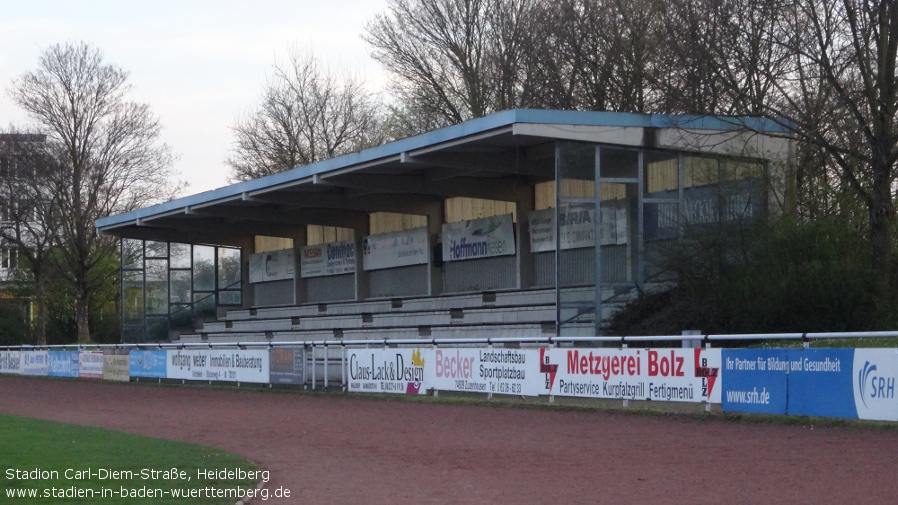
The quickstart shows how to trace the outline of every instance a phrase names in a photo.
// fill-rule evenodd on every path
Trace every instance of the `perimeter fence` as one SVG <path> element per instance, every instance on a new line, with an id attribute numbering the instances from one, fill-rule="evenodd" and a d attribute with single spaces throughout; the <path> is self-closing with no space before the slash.
<path id="1" fill-rule="evenodd" d="M 898 347 L 851 347 L 859 339 L 898 339 L 898 331 L 873 332 L 803 333 L 718 335 L 693 332 L 672 336 L 413 339 L 159 343 L 0 347 L 0 374 L 144 382 L 148 381 L 338 389 L 355 393 L 436 394 L 443 392 L 545 398 L 549 403 L 560 397 L 622 400 L 624 407 L 631 401 L 687 402 L 704 404 L 709 411 L 714 405 L 726 412 L 781 414 L 898 421 L 895 387 L 898 376 Z M 814 342 L 844 340 L 846 347 L 813 347 Z"/>

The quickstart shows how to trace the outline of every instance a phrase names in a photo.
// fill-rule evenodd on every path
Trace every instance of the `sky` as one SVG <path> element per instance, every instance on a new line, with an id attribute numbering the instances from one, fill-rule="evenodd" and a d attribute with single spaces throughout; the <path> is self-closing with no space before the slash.
<path id="1" fill-rule="evenodd" d="M 362 78 L 371 92 L 384 90 L 387 79 L 377 62 L 370 58 L 368 45 L 360 38 L 368 21 L 388 8 L 386 0 L 0 0 L 0 128 L 28 126 L 29 119 L 9 98 L 8 91 L 13 79 L 38 67 L 40 53 L 52 44 L 85 41 L 102 50 L 105 60 L 129 72 L 132 89 L 129 99 L 148 104 L 163 124 L 162 139 L 178 158 L 174 167 L 179 179 L 190 184 L 182 196 L 226 186 L 229 168 L 224 164 L 235 139 L 230 128 L 237 118 L 255 111 L 266 78 L 276 62 L 285 60 L 291 48 L 309 51 L 331 67 L 348 71 Z"/>

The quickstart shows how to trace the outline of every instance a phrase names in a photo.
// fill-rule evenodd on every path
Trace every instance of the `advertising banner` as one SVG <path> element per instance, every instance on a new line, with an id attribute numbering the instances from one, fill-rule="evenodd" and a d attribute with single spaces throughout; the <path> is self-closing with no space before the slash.
<path id="1" fill-rule="evenodd" d="M 253 350 L 233 349 L 211 350 L 167 350 L 167 378 L 174 379 L 264 383 L 269 383 L 269 350 Z"/>
<path id="2" fill-rule="evenodd" d="M 595 209 L 590 206 L 567 206 L 559 210 L 559 219 L 561 223 L 560 236 L 562 250 L 591 247 L 595 247 L 596 241 Z M 555 251 L 556 245 L 555 209 L 552 208 L 529 212 L 530 245 L 533 252 L 548 252 Z M 603 206 L 599 229 L 601 245 L 625 244 L 627 240 L 627 211 L 626 207 Z"/>
<path id="3" fill-rule="evenodd" d="M 294 349 L 274 348 L 269 350 L 269 362 L 270 384 L 288 384 L 301 385 L 305 383 L 304 375 L 305 353 L 303 349 Z"/>
<path id="4" fill-rule="evenodd" d="M 293 279 L 295 275 L 295 255 L 293 249 L 283 249 L 285 250 L 271 251 L 250 255 L 249 262 L 249 277 L 250 283 L 255 283 L 280 280 Z"/>
<path id="5" fill-rule="evenodd" d="M 857 418 L 853 386 L 854 382 L 852 370 L 854 355 L 854 349 L 790 349 L 789 354 L 789 401 L 788 414 L 797 415 Z"/>
<path id="6" fill-rule="evenodd" d="M 48 375 L 54 377 L 60 377 L 79 378 L 79 351 L 48 351 L 49 363 L 49 370 Z"/>
<path id="7" fill-rule="evenodd" d="M 721 354 L 719 349 L 643 349 L 559 348 L 553 349 L 541 349 L 540 372 L 551 394 L 564 396 L 681 402 L 703 402 L 720 403 L 720 388 L 717 384 L 719 379 Z"/>
<path id="8" fill-rule="evenodd" d="M 367 271 L 428 263 L 430 251 L 427 229 L 423 227 L 383 234 L 367 236 L 363 241 L 363 269 Z"/>
<path id="9" fill-rule="evenodd" d="M 42 376 L 47 376 L 49 373 L 49 360 L 48 351 L 22 351 L 21 375 Z"/>
<path id="10" fill-rule="evenodd" d="M 561 227 L 561 246 L 563 250 L 595 246 L 595 210 L 590 207 L 567 207 L 560 213 Z M 556 245 L 555 208 L 529 212 L 530 239 L 532 252 L 546 252 L 555 251 Z"/>
<path id="11" fill-rule="evenodd" d="M 130 360 L 128 350 L 108 350 L 104 352 L 103 361 L 103 365 L 102 378 L 105 380 L 126 382 L 130 380 L 130 375 L 129 371 L 130 365 Z"/>
<path id="12" fill-rule="evenodd" d="M 854 349 L 853 370 L 851 374 L 853 381 L 854 403 L 859 419 L 898 421 L 898 401 L 896 401 L 896 379 L 898 379 L 898 349 Z"/>
<path id="13" fill-rule="evenodd" d="M 101 379 L 103 378 L 104 355 L 102 351 L 79 351 L 79 371 L 78 376 L 82 378 Z"/>
<path id="14" fill-rule="evenodd" d="M 454 348 L 452 349 L 436 349 L 431 352 L 433 357 L 428 364 L 425 384 L 427 389 L 468 392 L 538 396 L 547 392 L 540 370 L 540 352 L 535 349 L 529 350 L 494 348 Z"/>
<path id="15" fill-rule="evenodd" d="M 786 414 L 788 407 L 788 383 L 790 360 L 788 349 L 723 349 L 721 354 L 724 374 L 722 398 L 722 411 L 775 414 Z"/>
<path id="16" fill-rule="evenodd" d="M 425 364 L 428 359 L 428 351 L 420 349 L 386 349 L 355 349 L 347 351 L 349 392 L 417 394 L 426 394 L 426 389 L 423 384 L 425 380 Z"/>
<path id="17" fill-rule="evenodd" d="M 0 373 L 11 374 L 20 374 L 22 367 L 22 353 L 19 351 L 0 351 Z"/>
<path id="18" fill-rule="evenodd" d="M 301 278 L 307 278 L 354 273 L 356 270 L 355 241 L 346 241 L 333 243 L 311 245 L 302 248 L 301 257 Z"/>
<path id="19" fill-rule="evenodd" d="M 456 261 L 508 255 L 514 255 L 516 251 L 512 214 L 497 216 L 453 223 L 442 224 L 442 257 L 444 261 Z"/>
<path id="20" fill-rule="evenodd" d="M 167 351 L 163 350 L 144 350 L 136 349 L 129 352 L 129 373 L 130 377 L 141 378 L 154 378 L 163 379 L 167 377 Z"/>
<path id="21" fill-rule="evenodd" d="M 723 410 L 728 411 L 886 420 L 898 421 L 898 403 L 895 398 L 896 380 L 898 376 L 898 352 L 894 349 L 741 349 L 723 351 L 724 380 L 723 385 Z"/>

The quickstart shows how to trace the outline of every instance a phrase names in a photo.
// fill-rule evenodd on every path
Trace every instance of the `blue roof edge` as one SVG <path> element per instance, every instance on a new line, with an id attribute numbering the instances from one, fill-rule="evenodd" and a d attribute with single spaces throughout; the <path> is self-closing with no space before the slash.
<path id="1" fill-rule="evenodd" d="M 584 111 L 526 109 L 511 109 L 370 148 L 288 170 L 280 173 L 203 192 L 128 212 L 98 219 L 95 224 L 98 229 L 108 228 L 134 220 L 172 211 L 181 208 L 231 197 L 247 192 L 287 183 L 333 170 L 393 156 L 409 151 L 520 123 L 584 126 L 681 128 L 716 130 L 729 130 L 746 129 L 760 133 L 785 133 L 788 129 L 781 123 L 769 118 L 698 115 L 672 115 Z"/>

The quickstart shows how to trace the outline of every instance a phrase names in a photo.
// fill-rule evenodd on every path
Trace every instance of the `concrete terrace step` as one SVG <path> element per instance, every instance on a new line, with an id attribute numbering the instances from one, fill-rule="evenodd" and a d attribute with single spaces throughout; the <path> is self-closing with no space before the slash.
<path id="1" fill-rule="evenodd" d="M 553 304 L 533 306 L 505 307 L 500 308 L 480 307 L 464 309 L 432 310 L 416 312 L 408 311 L 389 313 L 369 313 L 345 315 L 322 315 L 276 319 L 257 319 L 211 322 L 204 324 L 201 333 L 218 333 L 280 331 L 295 330 L 300 331 L 339 328 L 350 328 L 437 325 L 471 324 L 524 323 L 555 321 L 555 308 Z M 564 309 L 562 313 L 563 317 L 575 315 L 575 309 Z"/>
<path id="2" fill-rule="evenodd" d="M 547 323 L 527 323 L 526 324 L 462 325 L 382 328 L 360 328 L 304 331 L 207 333 L 181 336 L 181 342 L 187 343 L 196 342 L 242 342 L 293 341 L 298 342 L 317 341 L 391 339 L 466 338 L 511 338 L 546 337 L 555 335 L 554 325 Z M 591 323 L 577 323 L 565 327 L 565 335 L 593 335 L 594 328 Z"/>
<path id="3" fill-rule="evenodd" d="M 550 304 L 555 304 L 555 289 L 538 289 L 536 290 L 522 290 L 474 293 L 429 297 L 385 299 L 362 301 L 349 301 L 307 304 L 303 305 L 230 310 L 223 319 L 232 321 L 252 319 L 267 319 L 351 314 L 460 309 L 480 307 L 493 307 Z M 565 299 L 571 301 L 592 299 L 594 289 L 587 286 L 566 290 Z"/>

